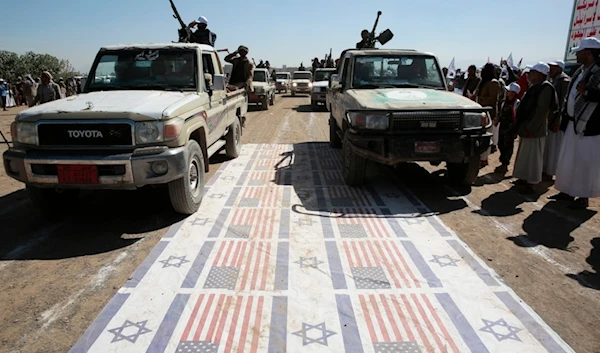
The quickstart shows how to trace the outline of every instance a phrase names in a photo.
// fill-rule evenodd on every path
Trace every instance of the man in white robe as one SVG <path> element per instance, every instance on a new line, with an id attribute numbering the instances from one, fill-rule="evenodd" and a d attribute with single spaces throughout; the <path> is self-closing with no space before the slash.
<path id="1" fill-rule="evenodd" d="M 581 41 L 580 45 L 573 49 L 581 66 L 574 74 L 569 89 L 564 111 L 562 128 L 565 134 L 559 158 L 555 186 L 560 193 L 549 198 L 555 200 L 567 200 L 572 202 L 569 207 L 573 209 L 586 209 L 589 205 L 589 199 L 600 196 L 600 70 L 600 40 L 593 37 L 588 37 Z"/>
<path id="2" fill-rule="evenodd" d="M 561 120 L 561 113 L 565 100 L 570 82 L 570 78 L 567 74 L 563 72 L 565 65 L 564 61 L 559 60 L 547 64 L 550 68 L 549 76 L 556 91 L 559 109 L 557 112 L 551 112 L 548 118 L 548 135 L 545 144 L 544 156 L 543 177 L 543 181 L 552 181 L 556 173 L 560 151 L 564 135 L 564 132 L 560 130 Z"/>
<path id="3" fill-rule="evenodd" d="M 533 187 L 542 181 L 544 148 L 548 129 L 548 114 L 552 111 L 557 109 L 556 95 L 553 85 L 546 80 L 549 72 L 549 65 L 540 62 L 531 68 L 528 77 L 530 85 L 517 110 L 516 127 L 520 140 L 513 173 L 513 177 L 519 179 L 514 183 L 522 187 L 521 192 L 527 194 L 536 192 Z"/>

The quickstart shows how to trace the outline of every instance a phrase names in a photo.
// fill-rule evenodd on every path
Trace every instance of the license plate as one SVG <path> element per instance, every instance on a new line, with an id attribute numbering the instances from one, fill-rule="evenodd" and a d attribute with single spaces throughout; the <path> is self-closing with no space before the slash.
<path id="1" fill-rule="evenodd" d="M 432 142 L 415 142 L 415 152 L 418 153 L 439 153 L 441 150 L 441 146 L 440 142 L 434 141 Z"/>
<path id="2" fill-rule="evenodd" d="M 98 184 L 98 169 L 96 165 L 57 165 L 58 179 L 59 183 L 64 184 Z"/>
<path id="3" fill-rule="evenodd" d="M 251 99 L 258 99 L 259 97 L 259 96 L 255 94 L 252 94 L 248 97 Z"/>

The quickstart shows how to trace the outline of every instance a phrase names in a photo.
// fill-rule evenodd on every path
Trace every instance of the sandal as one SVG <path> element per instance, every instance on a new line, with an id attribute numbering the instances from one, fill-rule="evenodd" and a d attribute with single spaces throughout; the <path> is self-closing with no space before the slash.
<path id="1" fill-rule="evenodd" d="M 589 199 L 585 198 L 579 198 L 574 201 L 568 206 L 569 209 L 578 210 L 584 210 L 588 208 L 589 206 Z"/>

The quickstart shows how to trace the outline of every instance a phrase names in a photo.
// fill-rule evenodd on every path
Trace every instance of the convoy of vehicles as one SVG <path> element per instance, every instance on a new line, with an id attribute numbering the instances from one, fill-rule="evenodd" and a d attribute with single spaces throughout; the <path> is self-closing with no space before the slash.
<path id="1" fill-rule="evenodd" d="M 446 161 L 449 177 L 457 183 L 472 184 L 478 175 L 480 156 L 490 145 L 491 134 L 487 132 L 492 123 L 487 110 L 471 100 L 448 91 L 437 58 L 431 54 L 408 50 L 367 49 L 363 50 L 347 50 L 342 53 L 337 74 L 332 75 L 327 95 L 327 102 L 330 113 L 330 145 L 335 148 L 342 148 L 343 176 L 347 185 L 358 186 L 365 182 L 366 164 L 367 160 L 391 166 L 410 161 L 428 161 L 435 165 Z"/>
<path id="2" fill-rule="evenodd" d="M 275 83 L 271 78 L 268 70 L 263 68 L 254 69 L 253 76 L 253 91 L 249 95 L 248 103 L 260 104 L 263 110 L 268 110 L 269 105 L 274 105 L 275 99 Z"/>
<path id="3" fill-rule="evenodd" d="M 292 75 L 292 84 L 291 89 L 292 97 L 299 93 L 307 94 L 311 94 L 312 88 L 312 72 L 308 71 L 294 71 Z"/>
<path id="4" fill-rule="evenodd" d="M 320 68 L 315 70 L 315 75 L 312 84 L 311 103 L 312 109 L 317 108 L 318 104 L 322 104 L 325 105 L 326 101 L 326 95 L 327 89 L 329 82 L 330 75 L 336 72 L 336 68 Z"/>
<path id="5" fill-rule="evenodd" d="M 179 43 L 130 45 L 103 47 L 99 50 L 88 77 L 115 74 L 111 81 L 88 79 L 82 94 L 33 107 L 18 113 L 11 127 L 13 146 L 3 154 L 4 164 L 7 175 L 26 184 L 27 191 L 34 204 L 44 210 L 61 212 L 76 205 L 79 191 L 83 189 L 135 189 L 150 185 L 165 185 L 174 209 L 181 214 L 192 214 L 198 209 L 204 194 L 205 173 L 209 170 L 208 160 L 211 156 L 224 148 L 227 155 L 235 159 L 240 153 L 243 121 L 249 105 L 245 89 L 228 93 L 221 63 L 215 48 L 206 45 Z"/>
<path id="6" fill-rule="evenodd" d="M 291 73 L 287 72 L 276 72 L 276 87 L 277 93 L 281 93 L 282 92 L 287 93 L 291 86 Z"/>

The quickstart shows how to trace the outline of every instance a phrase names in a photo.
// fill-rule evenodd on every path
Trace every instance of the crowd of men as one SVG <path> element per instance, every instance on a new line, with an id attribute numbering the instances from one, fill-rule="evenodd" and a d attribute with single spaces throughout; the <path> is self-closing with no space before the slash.
<path id="1" fill-rule="evenodd" d="M 8 107 L 25 105 L 31 107 L 39 103 L 40 104 L 81 93 L 81 80 L 74 77 L 67 78 L 66 80 L 60 77 L 58 82 L 54 82 L 52 76 L 49 71 L 44 71 L 41 76 L 34 79 L 30 74 L 24 75 L 23 77 L 19 76 L 14 83 L 7 82 L 3 79 L 0 79 L 0 92 L 2 107 L 5 112 Z"/>
<path id="2" fill-rule="evenodd" d="M 492 109 L 490 113 L 493 123 L 493 145 L 481 156 L 480 167 L 487 167 L 489 154 L 499 150 L 501 165 L 495 169 L 496 173 L 506 174 L 513 155 L 515 142 L 518 137 L 519 143 L 513 169 L 514 183 L 523 194 L 536 193 L 535 186 L 544 181 L 555 181 L 554 187 L 561 193 L 550 196 L 551 200 L 570 202 L 569 209 L 587 209 L 590 198 L 600 197 L 600 156 L 597 152 L 600 147 L 600 53 L 600 41 L 593 37 L 584 39 L 574 50 L 579 67 L 570 78 L 564 71 L 565 63 L 559 60 L 547 63 L 542 62 L 526 67 L 522 72 L 518 67 L 509 65 L 503 60 L 502 66 L 488 63 L 479 71 L 475 65 L 469 66 L 466 77 L 458 71 L 453 83 L 455 88 L 459 88 L 464 96 Z"/>

